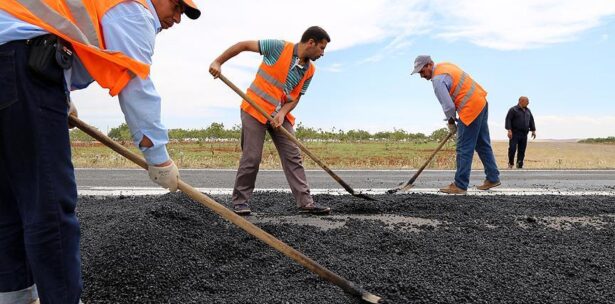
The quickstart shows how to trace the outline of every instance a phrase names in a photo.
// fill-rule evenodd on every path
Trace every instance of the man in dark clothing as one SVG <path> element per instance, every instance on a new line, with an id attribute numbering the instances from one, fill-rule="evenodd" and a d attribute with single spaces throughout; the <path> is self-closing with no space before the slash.
<path id="1" fill-rule="evenodd" d="M 532 133 L 532 139 L 535 139 L 536 135 L 536 130 L 533 116 L 530 110 L 527 106 L 529 105 L 529 100 L 526 96 L 521 96 L 516 106 L 510 108 L 506 117 L 505 123 L 505 127 L 508 131 L 509 145 L 508 155 L 509 157 L 508 168 L 512 170 L 514 163 L 514 157 L 518 145 L 517 168 L 519 169 L 523 168 L 523 164 L 527 142 L 527 135 L 530 130 Z"/>

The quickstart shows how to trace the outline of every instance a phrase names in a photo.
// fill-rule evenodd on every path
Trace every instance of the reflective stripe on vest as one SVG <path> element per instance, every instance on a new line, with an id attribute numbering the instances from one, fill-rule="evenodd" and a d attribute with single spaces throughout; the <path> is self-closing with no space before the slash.
<path id="1" fill-rule="evenodd" d="M 73 39 L 84 44 L 94 46 L 98 49 L 98 45 L 92 45 L 89 38 L 72 22 L 59 14 L 45 3 L 40 0 L 17 0 L 15 1 L 21 4 L 37 17 L 68 36 Z M 83 12 L 86 14 L 85 18 L 89 18 L 82 5 Z M 96 41 L 98 40 L 96 34 L 94 34 Z"/>
<path id="2" fill-rule="evenodd" d="M 473 95 L 476 88 L 476 84 L 477 83 L 473 82 L 470 89 L 461 101 L 459 108 L 459 110 L 463 109 L 466 104 L 472 95 Z"/>
<path id="3" fill-rule="evenodd" d="M 102 46 L 98 38 L 97 32 L 92 22 L 87 11 L 83 5 L 81 0 L 65 0 L 78 26 L 84 34 L 94 46 Z"/>
<path id="4" fill-rule="evenodd" d="M 259 68 L 257 74 L 262 77 L 268 82 L 278 88 L 282 90 L 284 89 L 284 84 L 283 84 L 273 77 L 263 70 Z"/>
<path id="5" fill-rule="evenodd" d="M 274 97 L 262 90 L 253 83 L 252 83 L 249 89 L 253 91 L 256 95 L 262 98 L 262 99 L 275 106 L 277 111 L 281 106 L 281 103 L 274 98 Z"/>
<path id="6" fill-rule="evenodd" d="M 486 104 L 486 100 L 487 92 L 468 74 L 455 65 L 450 63 L 440 63 L 435 66 L 434 73 L 435 76 L 446 74 L 452 78 L 453 87 L 450 88 L 449 93 L 453 101 L 460 120 L 466 125 L 469 125 L 481 112 Z"/>
<path id="7" fill-rule="evenodd" d="M 463 85 L 467 75 L 464 71 L 459 82 L 454 91 L 452 95 L 452 98 L 455 99 L 458 97 L 459 92 L 461 89 Z"/>
<path id="8" fill-rule="evenodd" d="M 458 109 L 459 111 L 465 106 L 469 99 L 473 94 L 476 88 L 476 83 L 474 82 L 473 81 L 469 90 L 466 94 L 461 101 Z M 461 76 L 460 80 L 455 89 L 452 95 L 453 100 L 457 99 L 458 97 L 459 92 L 461 89 L 467 76 L 467 72 L 463 72 Z"/>

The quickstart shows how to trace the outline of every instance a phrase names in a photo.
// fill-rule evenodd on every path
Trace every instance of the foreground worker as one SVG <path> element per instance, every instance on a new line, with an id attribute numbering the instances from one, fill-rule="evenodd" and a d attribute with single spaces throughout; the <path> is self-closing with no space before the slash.
<path id="1" fill-rule="evenodd" d="M 330 214 L 330 208 L 316 204 L 311 196 L 300 154 L 299 148 L 281 132 L 275 130 L 281 126 L 294 135 L 294 116 L 290 113 L 297 105 L 302 95 L 306 92 L 315 70 L 313 62 L 323 56 L 330 38 L 326 31 L 314 25 L 305 31 L 299 43 L 295 44 L 279 40 L 244 41 L 235 44 L 221 54 L 210 66 L 209 72 L 216 78 L 221 74 L 221 65 L 243 51 L 259 52 L 264 57 L 256 76 L 247 92 L 247 96 L 272 115 L 274 122 L 271 123 L 253 107 L 245 101 L 242 102 L 241 109 L 242 130 L 241 141 L 242 154 L 232 196 L 233 208 L 237 214 L 247 215 L 251 213 L 250 202 L 259 168 L 266 131 L 269 133 L 278 151 L 284 172 L 300 211 L 315 214 Z"/>
<path id="2" fill-rule="evenodd" d="M 149 174 L 153 181 L 172 191 L 176 190 L 179 176 L 178 169 L 169 157 L 165 146 L 168 140 L 167 131 L 160 122 L 160 97 L 148 75 L 156 34 L 180 22 L 182 13 L 193 19 L 200 17 L 200 12 L 192 0 L 108 0 L 86 1 L 49 0 L 45 1 L 1 0 L 0 5 L 0 303 L 20 304 L 39 302 L 45 304 L 79 304 L 82 291 L 80 251 L 80 228 L 75 212 L 77 193 L 68 132 L 69 90 L 86 88 L 93 81 L 110 90 L 112 96 L 119 94 L 119 100 L 135 142 L 143 153 L 149 165 Z"/>
<path id="3" fill-rule="evenodd" d="M 516 166 L 518 169 L 522 169 L 524 164 L 525 153 L 527 145 L 527 136 L 530 131 L 532 132 L 532 139 L 536 139 L 536 130 L 533 115 L 528 107 L 529 103 L 529 98 L 525 96 L 521 96 L 518 101 L 517 105 L 510 108 L 505 119 L 505 128 L 508 130 L 507 135 L 509 139 L 508 160 L 508 168 L 513 169 L 515 154 L 517 151 L 517 159 Z"/>
<path id="4" fill-rule="evenodd" d="M 484 166 L 486 179 L 482 185 L 476 187 L 480 190 L 486 190 L 500 185 L 499 172 L 491 145 L 488 124 L 488 104 L 486 98 L 487 92 L 465 72 L 455 65 L 450 63 L 434 63 L 429 55 L 420 55 L 415 59 L 414 68 L 411 74 L 419 73 L 421 77 L 432 81 L 435 93 L 442 107 L 448 123 L 448 127 L 451 132 L 457 132 L 456 159 L 456 169 L 455 180 L 447 187 L 440 189 L 441 192 L 452 194 L 465 194 L 468 188 L 474 151 L 476 150 Z"/>

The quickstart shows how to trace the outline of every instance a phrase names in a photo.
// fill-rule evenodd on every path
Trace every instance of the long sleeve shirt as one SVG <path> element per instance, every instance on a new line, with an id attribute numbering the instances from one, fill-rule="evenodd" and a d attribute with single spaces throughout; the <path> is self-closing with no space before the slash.
<path id="1" fill-rule="evenodd" d="M 102 17 L 101 24 L 107 49 L 121 52 L 132 58 L 145 63 L 151 64 L 154 51 L 156 33 L 161 31 L 161 25 L 151 0 L 147 0 L 148 8 L 144 7 L 136 2 L 130 1 L 123 2 L 112 8 Z M 160 121 L 161 99 L 149 75 L 145 80 L 135 76 L 118 95 L 121 107 L 135 143 L 138 147 L 144 135 L 152 141 L 153 146 L 148 148 L 140 147 L 148 164 L 158 164 L 163 163 L 169 159 L 165 144 L 169 142 L 167 131 Z M 47 33 L 43 29 L 18 19 L 0 9 L 0 45 L 11 41 L 30 39 Z M 91 83 L 92 79 L 78 59 L 74 57 L 73 67 L 65 72 L 65 76 L 68 86 L 72 89 L 83 89 Z"/>
<path id="2" fill-rule="evenodd" d="M 446 74 L 445 74 L 435 76 L 431 79 L 433 86 L 435 94 L 442 107 L 446 120 L 456 117 L 456 108 L 454 103 L 449 93 L 452 87 L 452 77 Z M 435 71 L 435 64 L 434 69 Z"/>
<path id="3" fill-rule="evenodd" d="M 524 109 L 517 105 L 510 108 L 506 117 L 505 122 L 505 128 L 508 130 L 523 132 L 527 133 L 529 131 L 536 131 L 534 119 L 532 114 L 529 108 Z"/>

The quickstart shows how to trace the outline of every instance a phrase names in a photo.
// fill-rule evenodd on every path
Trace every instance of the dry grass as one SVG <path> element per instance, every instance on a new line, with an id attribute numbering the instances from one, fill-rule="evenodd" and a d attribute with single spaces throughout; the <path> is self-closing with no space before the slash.
<path id="1" fill-rule="evenodd" d="M 603 144 L 587 144 L 571 142 L 537 142 L 529 141 L 524 162 L 524 168 L 531 169 L 611 169 L 615 168 L 615 145 Z M 506 168 L 508 157 L 508 142 L 494 142 L 493 147 L 499 167 Z M 477 163 L 475 158 L 475 165 Z"/>
<path id="2" fill-rule="evenodd" d="M 309 142 L 305 145 L 323 161 L 332 168 L 407 169 L 420 167 L 435 148 L 435 143 L 421 144 L 398 142 L 374 142 L 340 143 Z M 590 144 L 551 142 L 529 142 L 526 154 L 525 169 L 615 169 L 615 145 Z M 200 143 L 173 143 L 168 146 L 170 155 L 181 168 L 237 168 L 241 150 L 238 142 L 202 142 Z M 73 143 L 73 160 L 75 167 L 108 168 L 136 168 L 136 166 L 100 144 L 83 144 Z M 455 155 L 454 146 L 444 148 L 434 159 L 428 168 L 437 169 L 455 169 Z M 262 169 L 280 169 L 277 151 L 272 143 L 266 143 L 263 152 Z M 493 146 L 499 168 L 506 168 L 508 142 L 494 142 Z M 318 169 L 318 165 L 308 158 L 304 157 L 305 167 Z M 473 168 L 482 168 L 479 158 L 475 155 Z M 124 145 L 134 151 L 138 151 L 127 141 Z"/>

